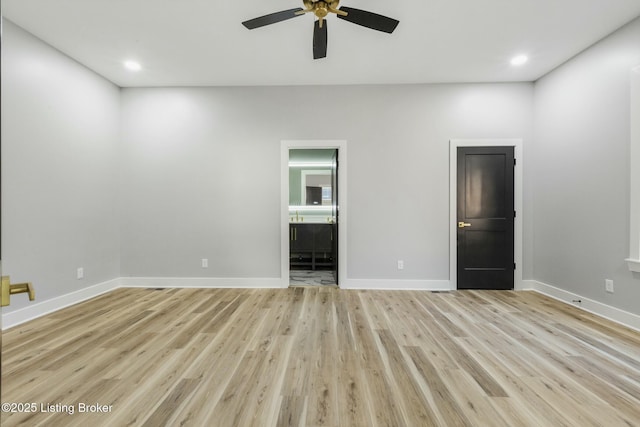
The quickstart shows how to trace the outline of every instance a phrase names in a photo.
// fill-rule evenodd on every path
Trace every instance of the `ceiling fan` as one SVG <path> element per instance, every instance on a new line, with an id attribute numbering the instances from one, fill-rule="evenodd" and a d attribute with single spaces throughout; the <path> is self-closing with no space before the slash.
<path id="1" fill-rule="evenodd" d="M 314 13 L 317 18 L 314 25 L 313 44 L 313 53 L 314 59 L 317 59 L 326 57 L 327 47 L 327 24 L 325 17 L 330 13 L 336 14 L 338 18 L 372 29 L 388 33 L 392 33 L 400 22 L 391 18 L 363 10 L 346 7 L 342 7 L 338 8 L 339 0 L 334 1 L 324 0 L 303 0 L 304 8 L 297 8 L 281 11 L 252 19 L 241 23 L 249 30 L 291 19 L 309 13 Z"/>

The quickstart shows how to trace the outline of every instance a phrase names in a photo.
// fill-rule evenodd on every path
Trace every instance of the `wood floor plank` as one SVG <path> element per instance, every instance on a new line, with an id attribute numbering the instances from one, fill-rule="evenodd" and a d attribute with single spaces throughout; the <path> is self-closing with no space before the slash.
<path id="1" fill-rule="evenodd" d="M 306 401 L 306 397 L 302 396 L 283 396 L 282 399 L 278 415 L 278 419 L 276 425 L 279 427 L 300 427 L 304 426 Z"/>
<path id="2" fill-rule="evenodd" d="M 146 420 L 143 425 L 143 427 L 154 427 L 165 424 L 168 419 L 175 413 L 177 408 L 178 408 L 187 401 L 190 394 L 191 394 L 198 384 L 199 380 L 195 379 L 181 379 L 178 383 L 165 398 L 162 402 Z"/>
<path id="3" fill-rule="evenodd" d="M 307 415 L 306 424 L 316 426 L 337 426 L 337 406 L 338 408 L 335 358 L 337 354 L 335 331 L 335 323 L 333 303 L 333 293 L 331 289 L 327 290 L 317 287 L 316 304 L 317 309 L 316 316 L 316 326 L 313 331 L 312 345 L 315 350 L 311 356 L 311 365 L 315 368 L 309 374 Z"/>
<path id="4" fill-rule="evenodd" d="M 518 379 L 522 382 L 521 386 L 530 390 L 537 404 L 546 403 L 545 407 L 540 408 L 544 412 L 544 416 L 549 416 L 547 405 L 553 408 L 554 417 L 558 414 L 562 414 L 562 421 L 554 421 L 558 424 L 570 425 L 577 422 L 582 426 L 591 426 L 596 427 L 601 425 L 600 421 L 594 416 L 593 411 L 589 410 L 594 406 L 588 405 L 575 404 L 571 399 L 571 390 L 560 388 L 556 383 L 544 378 L 534 377 L 526 377 Z M 542 396 L 548 396 L 542 400 Z"/>
<path id="5" fill-rule="evenodd" d="M 407 424 L 401 413 L 396 397 L 389 393 L 390 385 L 388 380 L 384 373 L 385 369 L 380 352 L 375 340 L 373 327 L 380 326 L 379 322 L 370 322 L 367 313 L 362 306 L 362 292 L 358 292 L 358 301 L 351 305 L 353 316 L 354 331 L 356 339 L 356 347 L 360 353 L 359 361 L 366 383 L 366 397 L 370 404 L 373 425 L 380 426 L 403 426 Z"/>
<path id="6" fill-rule="evenodd" d="M 432 323 L 430 327 L 425 324 L 425 328 L 429 328 L 429 332 L 433 334 L 436 340 L 447 352 L 449 356 L 457 365 L 461 369 L 467 372 L 480 386 L 488 396 L 499 397 L 508 397 L 506 392 L 484 368 L 484 367 L 471 357 L 454 339 L 461 335 L 457 334 L 452 336 L 446 334 L 450 326 L 443 326 L 441 322 L 441 314 L 435 317 L 438 318 L 437 324 Z M 444 321 L 444 325 L 449 324 Z"/>
<path id="7" fill-rule="evenodd" d="M 473 426 L 478 426 L 489 425 L 499 427 L 510 427 L 510 424 L 502 417 L 501 412 L 496 409 L 491 403 L 492 398 L 489 398 L 477 382 L 464 370 L 457 369 L 455 370 L 446 370 L 439 373 L 446 387 L 450 390 L 452 395 L 465 418 L 469 420 Z"/>
<path id="8" fill-rule="evenodd" d="M 527 402 L 527 406 L 529 410 L 537 419 L 544 420 L 547 425 L 560 426 L 570 426 L 571 424 L 564 416 L 566 411 L 560 411 L 555 408 L 548 399 L 543 398 L 536 393 L 535 389 L 527 386 L 525 382 L 528 377 L 521 377 L 514 375 L 509 366 L 503 365 L 500 361 L 488 356 L 487 352 L 482 348 L 474 346 L 471 339 L 462 339 L 461 346 L 481 364 L 482 364 L 490 375 L 498 381 L 505 390 L 512 396 L 516 396 L 524 402 Z M 548 393 L 549 397 L 553 393 Z"/>
<path id="9" fill-rule="evenodd" d="M 254 426 L 259 427 L 266 423 L 270 424 L 276 419 L 279 408 L 279 401 L 272 398 L 279 395 L 284 377 L 285 368 L 288 362 L 291 352 L 292 339 L 291 336 L 273 336 L 273 344 L 266 350 L 267 354 L 264 364 L 259 372 L 256 373 L 251 394 L 247 399 L 243 409 L 243 415 L 238 425 Z"/>
<path id="10" fill-rule="evenodd" d="M 371 410 L 366 395 L 366 381 L 360 368 L 356 339 L 353 329 L 350 312 L 351 310 L 350 303 L 353 299 L 341 298 L 334 300 L 336 316 L 336 341 L 337 355 L 334 359 L 337 365 L 336 374 L 339 425 L 350 426 L 373 425 L 373 421 L 370 416 Z"/>
<path id="11" fill-rule="evenodd" d="M 2 426 L 202 426 L 329 426 L 333 427 L 408 426 L 573 426 L 640 426 L 640 333 L 536 293 L 504 291 L 461 291 L 451 292 L 342 290 L 332 286 L 282 289 L 118 289 L 3 332 L 1 402 L 32 402 L 45 405 L 34 412 L 3 412 L 0 416 Z M 112 408 L 106 412 L 80 412 L 81 403 Z"/>
<path id="12" fill-rule="evenodd" d="M 437 425 L 437 418 L 427 398 L 420 388 L 419 383 L 412 373 L 410 368 L 407 363 L 399 346 L 389 331 L 390 330 L 379 330 L 378 335 L 387 355 L 389 367 L 387 374 L 390 383 L 394 384 L 392 391 L 394 395 L 399 396 L 399 400 L 403 410 L 403 416 L 409 426 L 420 425 Z"/>
<path id="13" fill-rule="evenodd" d="M 287 294 L 289 306 L 283 311 L 279 329 L 277 332 L 278 335 L 291 335 L 295 329 L 296 323 L 300 315 L 303 306 L 304 296 L 304 289 L 300 287 L 298 288 L 294 288 L 292 292 Z"/>
<path id="14" fill-rule="evenodd" d="M 405 349 L 414 364 L 422 379 L 427 384 L 434 403 L 435 408 L 444 425 L 453 427 L 466 426 L 472 426 L 471 422 L 465 416 L 451 394 L 451 392 L 446 386 L 442 380 L 437 370 L 420 347 L 406 347 Z"/>

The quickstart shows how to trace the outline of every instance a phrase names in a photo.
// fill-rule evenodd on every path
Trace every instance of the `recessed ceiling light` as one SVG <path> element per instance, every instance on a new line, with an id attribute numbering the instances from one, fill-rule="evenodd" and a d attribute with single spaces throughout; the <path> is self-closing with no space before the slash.
<path id="1" fill-rule="evenodd" d="M 132 71 L 139 71 L 143 68 L 142 67 L 138 62 L 130 60 L 124 62 L 124 67 L 129 70 Z"/>
<path id="2" fill-rule="evenodd" d="M 511 59 L 511 65 L 515 66 L 519 66 L 522 65 L 528 61 L 528 57 L 525 55 L 519 55 Z"/>

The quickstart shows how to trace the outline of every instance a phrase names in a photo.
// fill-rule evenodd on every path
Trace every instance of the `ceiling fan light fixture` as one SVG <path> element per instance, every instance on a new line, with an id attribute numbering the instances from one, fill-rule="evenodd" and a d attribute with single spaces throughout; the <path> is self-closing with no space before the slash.
<path id="1" fill-rule="evenodd" d="M 513 57 L 510 62 L 512 66 L 520 66 L 524 64 L 528 61 L 528 57 L 525 55 L 519 55 L 514 57 Z"/>

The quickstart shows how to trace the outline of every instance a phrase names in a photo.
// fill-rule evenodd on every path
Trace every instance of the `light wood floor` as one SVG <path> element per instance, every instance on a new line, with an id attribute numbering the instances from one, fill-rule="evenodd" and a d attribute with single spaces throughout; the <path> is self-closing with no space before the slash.
<path id="1" fill-rule="evenodd" d="M 328 287 L 273 290 L 197 289 L 161 290 L 121 289 L 9 330 L 3 334 L 2 402 L 72 406 L 74 414 L 46 412 L 2 414 L 2 427 L 24 424 L 30 426 L 321 426 L 640 426 L 640 334 L 594 316 L 530 292 L 470 291 L 435 293 L 420 291 L 347 291 Z M 111 405 L 111 413 L 78 413 L 80 403 Z"/>

